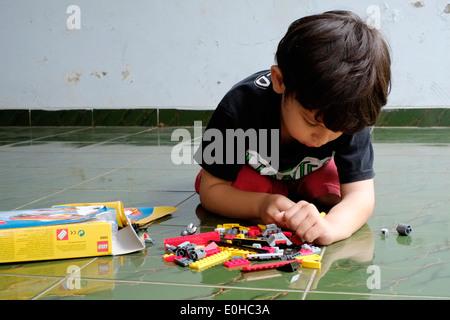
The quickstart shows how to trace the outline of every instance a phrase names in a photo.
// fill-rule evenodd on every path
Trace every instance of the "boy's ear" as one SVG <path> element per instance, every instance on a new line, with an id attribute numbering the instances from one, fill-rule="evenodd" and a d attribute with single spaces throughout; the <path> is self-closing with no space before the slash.
<path id="1" fill-rule="evenodd" d="M 271 75 L 273 87 L 274 91 L 279 94 L 283 94 L 285 90 L 284 82 L 283 81 L 283 76 L 281 70 L 278 66 L 274 65 L 271 68 Z"/>

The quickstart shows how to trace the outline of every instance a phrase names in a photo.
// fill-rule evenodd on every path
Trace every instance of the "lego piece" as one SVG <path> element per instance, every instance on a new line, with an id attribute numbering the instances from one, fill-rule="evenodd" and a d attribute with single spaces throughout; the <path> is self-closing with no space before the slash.
<path id="1" fill-rule="evenodd" d="M 177 264 L 181 266 L 186 267 L 192 264 L 193 263 L 195 262 L 193 261 L 192 260 L 188 258 L 183 257 L 181 258 L 176 258 L 175 257 L 174 262 Z"/>
<path id="2" fill-rule="evenodd" d="M 142 239 L 143 239 L 145 243 L 155 243 L 155 241 L 150 237 L 149 236 L 147 233 L 143 233 L 142 235 Z"/>
<path id="3" fill-rule="evenodd" d="M 311 250 L 313 254 L 320 254 L 321 250 L 322 249 L 316 246 L 311 246 Z"/>
<path id="4" fill-rule="evenodd" d="M 237 248 L 233 247 L 219 247 L 222 251 L 226 251 L 230 253 L 232 257 L 235 256 L 242 256 L 247 257 L 248 254 L 255 253 L 255 251 L 250 251 Z"/>
<path id="5" fill-rule="evenodd" d="M 381 235 L 387 236 L 389 234 L 389 230 L 386 228 L 382 228 L 381 231 Z"/>
<path id="6" fill-rule="evenodd" d="M 273 233 L 268 237 L 267 241 L 271 247 L 272 247 L 279 244 L 285 244 L 288 246 L 292 245 L 292 242 L 281 232 L 277 232 L 279 233 Z"/>
<path id="7" fill-rule="evenodd" d="M 248 232 L 248 236 L 251 237 L 255 237 L 261 234 L 261 229 L 260 231 L 259 227 L 255 226 L 250 226 Z"/>
<path id="8" fill-rule="evenodd" d="M 221 252 L 222 250 L 218 248 L 216 249 L 208 250 L 206 253 L 206 257 L 208 257 L 216 254 Z"/>
<path id="9" fill-rule="evenodd" d="M 293 260 L 291 260 L 291 262 L 282 266 L 278 267 L 277 270 L 288 272 L 293 272 L 299 269 L 300 268 L 300 264 L 299 261 Z"/>
<path id="10" fill-rule="evenodd" d="M 177 248 L 176 246 L 168 245 L 167 244 L 166 251 L 165 249 L 166 254 L 171 254 L 175 253 L 175 252 Z"/>
<path id="11" fill-rule="evenodd" d="M 256 248 L 251 246 L 241 245 L 239 244 L 241 239 L 235 239 L 234 241 L 228 240 L 232 243 L 226 242 L 218 242 L 219 246 L 224 247 L 231 247 L 254 252 L 262 253 L 266 253 L 269 251 L 262 249 Z"/>
<path id="12" fill-rule="evenodd" d="M 183 257 L 179 256 L 174 255 L 176 254 L 166 254 L 164 255 L 163 256 L 163 260 L 166 262 L 174 262 L 175 259 L 179 259 Z"/>
<path id="13" fill-rule="evenodd" d="M 207 253 L 209 250 L 213 250 L 218 248 L 218 245 L 214 242 L 210 242 L 209 244 L 204 247 L 204 249 Z"/>
<path id="14" fill-rule="evenodd" d="M 182 230 L 181 235 L 182 236 L 193 235 L 197 231 L 197 227 L 195 226 L 191 223 L 186 227 L 186 228 Z"/>
<path id="15" fill-rule="evenodd" d="M 205 258 L 207 254 L 206 254 L 205 250 L 201 247 L 197 247 L 192 250 L 188 251 L 188 255 L 191 260 L 196 261 Z"/>
<path id="16" fill-rule="evenodd" d="M 262 239 L 253 239 L 249 238 L 243 239 L 238 239 L 234 238 L 232 242 L 233 244 L 243 246 L 254 246 L 254 244 L 258 244 L 262 246 L 260 247 L 269 246 L 269 244 L 266 240 Z"/>
<path id="17" fill-rule="evenodd" d="M 320 269 L 321 267 L 321 262 L 317 261 L 315 261 L 303 259 L 301 262 L 301 266 L 304 267 L 309 268 Z"/>
<path id="18" fill-rule="evenodd" d="M 296 253 L 284 254 L 279 258 L 282 260 L 292 260 L 302 255 L 300 252 L 294 252 Z"/>
<path id="19" fill-rule="evenodd" d="M 300 251 L 298 252 L 302 253 L 300 254 L 304 256 L 313 254 L 312 250 L 310 249 L 300 249 Z"/>
<path id="20" fill-rule="evenodd" d="M 249 254 L 247 255 L 247 259 L 252 260 L 263 260 L 280 259 L 283 254 L 282 252 L 279 252 L 275 253 L 269 253 Z"/>
<path id="21" fill-rule="evenodd" d="M 259 264 L 248 266 L 243 267 L 242 270 L 244 272 L 261 270 L 272 269 L 278 268 L 284 265 L 291 263 L 294 260 L 287 260 L 289 261 L 284 261 L 272 263 Z"/>
<path id="22" fill-rule="evenodd" d="M 231 254 L 228 252 L 224 251 L 219 253 L 203 259 L 196 261 L 189 265 L 191 269 L 193 269 L 199 271 L 218 264 L 231 259 Z"/>
<path id="23" fill-rule="evenodd" d="M 277 247 L 261 247 L 261 249 L 269 251 L 267 252 L 269 253 L 273 253 L 278 252 Z"/>
<path id="24" fill-rule="evenodd" d="M 237 228 L 238 228 L 241 226 L 237 223 L 227 223 L 229 224 L 224 224 L 220 226 L 224 228 L 226 229 Z M 220 225 L 216 226 L 219 227 L 219 226 Z"/>
<path id="25" fill-rule="evenodd" d="M 221 240 L 220 235 L 218 231 L 214 231 L 212 232 L 202 233 L 191 235 L 164 239 L 164 246 L 166 249 L 168 244 L 169 245 L 177 246 L 182 243 L 186 241 L 193 242 L 191 243 L 195 243 L 198 245 L 204 245 L 208 244 L 209 241 L 215 241 L 217 242 Z"/>
<path id="26" fill-rule="evenodd" d="M 396 229 L 396 230 L 400 235 L 407 236 L 412 232 L 412 227 L 409 225 L 403 223 L 399 223 Z"/>
<path id="27" fill-rule="evenodd" d="M 315 254 L 310 254 L 312 255 L 302 256 L 298 256 L 294 258 L 300 262 L 304 260 L 305 261 L 321 261 L 322 257 L 322 256 Z"/>
<path id="28" fill-rule="evenodd" d="M 238 259 L 234 260 L 234 259 L 227 261 L 223 263 L 224 265 L 225 266 L 229 268 L 244 266 L 251 265 L 251 262 L 248 260 L 244 258 L 240 258 L 242 259 Z"/>
<path id="29" fill-rule="evenodd" d="M 303 245 L 304 243 L 296 233 L 295 235 L 293 235 L 290 239 L 291 242 L 296 245 Z"/>
<path id="30" fill-rule="evenodd" d="M 278 233 L 282 233 L 282 230 L 275 224 L 268 224 L 265 229 L 262 233 L 263 238 L 264 237 L 267 237 L 271 235 L 271 234 Z"/>
<path id="31" fill-rule="evenodd" d="M 236 236 L 238 232 L 238 229 L 234 227 L 232 228 L 230 228 L 226 229 L 225 235 L 223 237 L 226 239 L 234 239 Z"/>
<path id="32" fill-rule="evenodd" d="M 186 257 L 188 256 L 188 252 L 194 249 L 197 245 L 188 241 L 187 241 L 178 245 L 176 250 L 175 251 L 175 255 Z"/>

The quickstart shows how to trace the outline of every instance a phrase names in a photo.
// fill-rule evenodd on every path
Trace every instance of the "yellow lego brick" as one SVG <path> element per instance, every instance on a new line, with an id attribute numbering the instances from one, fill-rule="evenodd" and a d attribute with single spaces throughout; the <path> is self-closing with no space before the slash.
<path id="1" fill-rule="evenodd" d="M 229 252 L 225 251 L 202 259 L 190 264 L 189 267 L 192 269 L 199 271 L 218 264 L 231 259 L 231 255 Z"/>
<path id="2" fill-rule="evenodd" d="M 229 223 L 227 224 L 223 224 L 222 227 L 226 229 L 237 227 L 238 227 L 239 229 L 240 225 L 236 223 Z"/>
<path id="3" fill-rule="evenodd" d="M 307 255 L 303 256 L 303 255 L 295 257 L 296 260 L 314 261 L 321 261 L 322 258 L 323 257 L 317 254 L 310 254 L 312 255 Z"/>
<path id="4" fill-rule="evenodd" d="M 231 247 L 217 247 L 223 251 L 226 251 L 230 253 L 232 257 L 233 256 L 244 256 L 244 259 L 248 254 L 257 253 L 254 251 L 245 250 Z"/>
<path id="5" fill-rule="evenodd" d="M 267 228 L 266 225 L 258 224 L 258 228 L 259 227 L 261 231 L 263 231 Z"/>
<path id="6" fill-rule="evenodd" d="M 235 238 L 240 239 L 245 239 L 245 235 L 243 234 L 237 234 Z"/>
<path id="7" fill-rule="evenodd" d="M 301 266 L 304 267 L 309 268 L 320 269 L 321 267 L 321 262 L 317 261 L 302 260 L 301 262 Z"/>

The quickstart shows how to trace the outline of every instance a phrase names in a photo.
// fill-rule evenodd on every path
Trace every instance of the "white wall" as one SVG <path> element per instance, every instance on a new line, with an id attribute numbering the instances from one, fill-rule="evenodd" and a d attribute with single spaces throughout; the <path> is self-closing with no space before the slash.
<path id="1" fill-rule="evenodd" d="M 365 19 L 378 17 L 381 29 L 391 45 L 393 54 L 393 86 L 388 108 L 450 107 L 450 1 L 438 0 L 411 1 L 319 0 L 85 0 L 0 0 L 0 109 L 42 109 L 169 108 L 213 109 L 226 91 L 237 81 L 251 73 L 267 68 L 272 64 L 277 44 L 292 21 L 302 16 L 334 9 L 352 10 Z M 80 29 L 68 29 L 66 22 L 75 12 L 66 13 L 70 4 L 80 7 Z M 370 8 L 378 9 L 379 17 Z"/>

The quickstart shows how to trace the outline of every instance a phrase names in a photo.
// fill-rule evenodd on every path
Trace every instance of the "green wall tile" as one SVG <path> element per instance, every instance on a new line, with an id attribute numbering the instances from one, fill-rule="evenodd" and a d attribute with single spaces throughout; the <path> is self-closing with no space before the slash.
<path id="1" fill-rule="evenodd" d="M 83 110 L 58 110 L 54 111 L 42 110 L 0 110 L 0 126 L 111 126 L 192 126 L 195 121 L 201 121 L 205 127 L 214 111 L 212 110 L 195 110 L 163 109 L 149 108 L 147 109 L 105 109 Z M 412 109 L 383 109 L 375 126 L 387 126 L 393 127 L 398 126 L 421 127 L 450 127 L 450 108 L 430 108 Z"/>
<path id="2" fill-rule="evenodd" d="M 59 110 L 55 111 L 39 110 L 31 110 L 31 120 L 30 122 L 31 126 L 92 126 L 92 110 Z"/>
<path id="3" fill-rule="evenodd" d="M 30 122 L 30 111 L 28 110 L 0 110 L 0 126 L 29 126 Z"/>
<path id="4" fill-rule="evenodd" d="M 98 109 L 93 111 L 93 118 L 94 126 L 157 126 L 157 109 Z"/>

